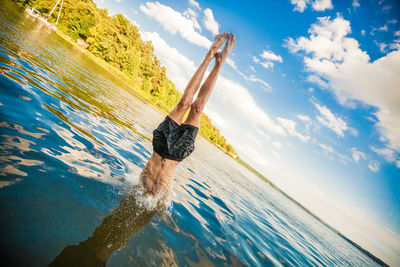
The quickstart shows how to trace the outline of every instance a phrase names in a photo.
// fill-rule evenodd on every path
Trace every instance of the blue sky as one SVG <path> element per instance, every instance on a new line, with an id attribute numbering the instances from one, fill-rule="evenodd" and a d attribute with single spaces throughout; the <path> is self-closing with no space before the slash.
<path id="1" fill-rule="evenodd" d="M 246 4 L 242 1 L 159 1 L 95 0 L 99 7 L 108 9 L 111 14 L 122 13 L 138 26 L 144 39 L 152 41 L 155 51 L 178 90 L 182 91 L 204 56 L 210 43 L 218 32 L 228 31 L 236 34 L 237 44 L 218 81 L 215 90 L 205 111 L 243 158 L 281 188 L 330 224 L 390 264 L 400 265 L 400 36 L 400 4 L 394 0 L 361 0 L 355 1 L 309 0 L 257 1 Z"/>

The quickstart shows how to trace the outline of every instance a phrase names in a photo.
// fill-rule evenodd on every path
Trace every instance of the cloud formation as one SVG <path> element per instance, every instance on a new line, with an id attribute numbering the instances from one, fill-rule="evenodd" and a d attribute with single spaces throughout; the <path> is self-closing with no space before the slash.
<path id="1" fill-rule="evenodd" d="M 283 127 L 287 130 L 288 134 L 294 136 L 298 138 L 303 142 L 307 142 L 310 138 L 309 136 L 305 136 L 296 131 L 296 123 L 295 121 L 279 117 L 278 116 L 277 120 L 282 126 Z"/>
<path id="2" fill-rule="evenodd" d="M 356 148 L 352 148 L 352 156 L 355 162 L 358 162 L 360 159 L 364 159 L 365 161 L 366 157 L 364 153 L 357 150 Z"/>
<path id="3" fill-rule="evenodd" d="M 255 126 L 259 126 L 262 127 L 269 132 L 280 135 L 286 135 L 286 132 L 281 126 L 268 116 L 266 112 L 259 107 L 259 106 L 246 88 L 239 84 L 222 76 L 217 80 L 215 93 L 221 102 L 225 103 L 228 108 L 233 112 L 241 116 L 245 121 L 249 122 Z"/>
<path id="4" fill-rule="evenodd" d="M 217 35 L 219 31 L 219 25 L 215 19 L 211 9 L 207 8 L 203 10 L 204 14 L 204 18 L 203 22 L 206 29 L 210 31 L 213 35 Z"/>
<path id="5" fill-rule="evenodd" d="M 226 63 L 230 66 L 243 78 L 247 81 L 254 82 L 256 82 L 262 84 L 265 91 L 270 92 L 271 92 L 272 87 L 265 81 L 259 78 L 258 78 L 253 74 L 252 74 L 249 76 L 245 75 L 244 73 L 239 70 L 236 64 L 232 59 L 228 58 L 227 57 Z M 252 67 L 251 65 L 250 67 Z"/>
<path id="6" fill-rule="evenodd" d="M 201 9 L 199 3 L 194 0 L 189 0 L 189 4 L 195 8 L 199 10 Z"/>
<path id="7" fill-rule="evenodd" d="M 358 8 L 359 6 L 360 8 L 360 4 L 358 0 L 353 0 L 352 5 L 354 9 L 354 10 Z"/>
<path id="8" fill-rule="evenodd" d="M 378 162 L 374 160 L 375 161 L 370 161 L 369 165 L 368 163 L 368 167 L 371 171 L 375 172 L 378 172 L 380 168 L 379 166 L 379 162 Z"/>
<path id="9" fill-rule="evenodd" d="M 265 50 L 260 54 L 261 60 L 255 56 L 253 56 L 253 62 L 260 64 L 265 68 L 268 69 L 273 67 L 274 65 L 274 61 L 280 62 L 281 63 L 283 62 L 282 57 L 269 50 Z"/>
<path id="10" fill-rule="evenodd" d="M 167 31 L 173 35 L 178 34 L 185 39 L 190 42 L 194 44 L 208 49 L 211 45 L 211 41 L 199 33 L 195 31 L 197 26 L 191 19 L 186 17 L 181 13 L 176 11 L 170 7 L 164 5 L 157 2 L 147 2 L 145 5 L 141 4 L 140 9 L 143 13 L 159 22 L 163 27 Z"/>
<path id="11" fill-rule="evenodd" d="M 312 9 L 316 11 L 324 11 L 327 9 L 332 9 L 333 7 L 331 0 L 291 0 L 291 3 L 296 6 L 294 8 L 295 11 L 304 12 L 305 9 L 310 5 L 311 5 Z"/>
<path id="12" fill-rule="evenodd" d="M 189 6 L 183 13 L 183 15 L 187 18 L 192 20 L 194 28 L 200 31 L 202 30 L 200 24 L 198 22 L 197 18 L 198 14 L 192 9 Z"/>
<path id="13" fill-rule="evenodd" d="M 335 132 L 338 136 L 344 137 L 344 132 L 349 129 L 346 122 L 340 118 L 335 116 L 326 106 L 322 106 L 316 103 L 314 103 L 314 105 L 317 109 L 320 112 L 321 116 L 317 116 L 318 121 L 323 125 Z"/>
<path id="14" fill-rule="evenodd" d="M 400 95 L 398 92 L 398 86 L 400 83 L 400 52 L 398 49 L 389 53 L 383 57 L 371 62 L 368 54 L 360 49 L 358 41 L 355 39 L 347 36 L 351 31 L 350 22 L 339 16 L 333 20 L 329 17 L 321 17 L 309 30 L 309 37 L 302 37 L 295 39 L 289 38 L 287 43 L 290 51 L 294 53 L 304 51 L 304 63 L 308 71 L 322 78 L 328 82 L 330 90 L 332 90 L 341 104 L 346 105 L 350 104 L 352 100 L 360 101 L 371 106 L 376 106 L 378 110 L 375 114 L 378 119 L 376 126 L 379 131 L 389 142 L 389 146 L 397 151 L 400 151 L 400 107 Z M 336 132 L 340 135 L 344 131 L 340 129 Z"/>
<path id="15" fill-rule="evenodd" d="M 377 154 L 383 157 L 384 157 L 385 160 L 390 163 L 396 163 L 396 165 L 399 169 L 400 167 L 400 157 L 393 149 L 387 148 L 378 148 L 374 146 L 370 146 L 370 149 Z"/>

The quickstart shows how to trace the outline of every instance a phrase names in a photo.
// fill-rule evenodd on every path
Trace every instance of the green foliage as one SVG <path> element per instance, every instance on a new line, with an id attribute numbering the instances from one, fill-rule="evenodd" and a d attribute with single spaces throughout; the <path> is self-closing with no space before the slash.
<path id="1" fill-rule="evenodd" d="M 126 17 L 120 14 L 113 16 L 109 16 L 106 9 L 98 9 L 92 0 L 64 0 L 62 10 L 58 24 L 59 29 L 70 37 L 75 41 L 79 38 L 85 41 L 88 45 L 87 49 L 94 55 L 103 60 L 120 71 L 130 79 L 138 83 L 133 87 L 137 89 L 156 105 L 165 111 L 168 112 L 176 105 L 181 97 L 181 93 L 176 89 L 174 84 L 167 77 L 165 67 L 161 66 L 160 62 L 155 55 L 151 42 L 146 42 L 142 40 L 138 28 L 130 23 Z M 235 151 L 230 145 L 226 143 L 226 139 L 221 135 L 219 130 L 214 126 L 206 115 L 202 114 L 200 122 L 200 134 L 212 143 L 217 145 L 231 155 L 236 155 Z M 47 17 L 57 0 L 12 0 L 24 7 L 34 7 Z M 49 21 L 55 23 L 59 10 L 58 6 L 49 19 Z"/>

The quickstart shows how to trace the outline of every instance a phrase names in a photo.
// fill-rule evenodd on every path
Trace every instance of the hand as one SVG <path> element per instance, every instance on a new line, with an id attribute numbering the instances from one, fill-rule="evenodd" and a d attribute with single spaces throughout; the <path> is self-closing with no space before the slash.
<path id="1" fill-rule="evenodd" d="M 210 60 L 215 57 L 215 56 L 218 51 L 218 50 L 226 40 L 229 35 L 227 32 L 223 32 L 225 33 L 218 34 L 215 38 L 207 54 L 208 59 L 210 59 Z"/>
<path id="2" fill-rule="evenodd" d="M 231 51 L 235 46 L 236 43 L 235 36 L 232 32 L 230 35 L 229 33 L 224 49 L 221 51 L 216 53 L 215 55 L 216 63 L 219 64 L 223 64 L 229 55 Z"/>

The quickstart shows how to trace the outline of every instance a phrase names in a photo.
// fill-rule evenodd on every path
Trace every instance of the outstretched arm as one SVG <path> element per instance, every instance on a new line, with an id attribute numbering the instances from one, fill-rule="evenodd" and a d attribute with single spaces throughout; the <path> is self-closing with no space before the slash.
<path id="1" fill-rule="evenodd" d="M 190 107 L 193 101 L 193 98 L 197 91 L 203 78 L 205 72 L 208 66 L 211 61 L 215 56 L 221 46 L 225 41 L 229 34 L 225 32 L 218 35 L 216 37 L 205 57 L 203 61 L 189 82 L 185 90 L 181 99 L 178 103 L 176 107 L 170 112 L 169 117 L 179 124 L 182 122 L 183 117 L 186 112 Z"/>

